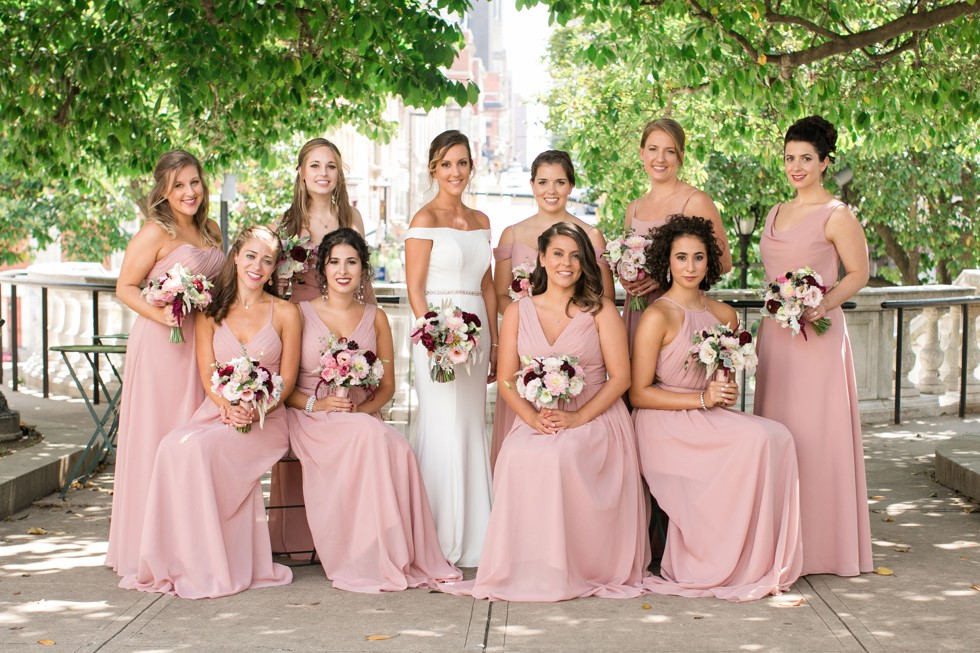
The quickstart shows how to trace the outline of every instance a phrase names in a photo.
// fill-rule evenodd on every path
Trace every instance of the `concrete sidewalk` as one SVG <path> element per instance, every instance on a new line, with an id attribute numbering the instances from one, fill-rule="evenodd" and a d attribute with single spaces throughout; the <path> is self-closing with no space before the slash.
<path id="1" fill-rule="evenodd" d="M 649 596 L 630 600 L 581 599 L 557 604 L 490 603 L 423 590 L 381 595 L 362 595 L 333 590 L 318 566 L 294 568 L 295 580 L 290 586 L 249 591 L 225 599 L 193 601 L 117 589 L 117 577 L 103 566 L 113 477 L 106 472 L 87 487 L 71 491 L 63 502 L 53 493 L 0 524 L 0 650 L 129 651 L 450 651 L 485 648 L 490 651 L 980 651 L 980 515 L 976 505 L 932 480 L 935 446 L 959 434 L 980 433 L 980 420 L 947 418 L 896 426 L 864 429 L 875 565 L 893 570 L 892 576 L 869 574 L 855 578 L 812 576 L 799 580 L 792 593 L 743 605 L 715 600 Z M 84 405 L 49 401 L 35 408 L 33 400 L 7 394 L 27 422 L 45 424 L 89 431 Z"/>

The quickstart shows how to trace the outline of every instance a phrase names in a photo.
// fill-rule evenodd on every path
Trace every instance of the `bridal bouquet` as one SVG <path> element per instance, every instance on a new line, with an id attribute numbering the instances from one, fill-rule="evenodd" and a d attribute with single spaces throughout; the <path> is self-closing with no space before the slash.
<path id="1" fill-rule="evenodd" d="M 706 376 L 710 379 L 718 368 L 722 369 L 729 373 L 745 370 L 747 375 L 753 375 L 757 366 L 758 360 L 751 334 L 741 329 L 732 330 L 726 325 L 717 324 L 709 328 L 696 332 L 693 338 L 693 344 L 690 349 L 691 359 L 706 366 Z"/>
<path id="2" fill-rule="evenodd" d="M 606 249 L 602 256 L 609 262 L 613 272 L 619 279 L 632 282 L 641 280 L 649 276 L 651 271 L 646 258 L 646 248 L 652 243 L 651 239 L 631 232 L 607 242 Z M 641 296 L 630 295 L 629 308 L 636 311 L 642 311 L 646 306 L 646 298 Z"/>
<path id="3" fill-rule="evenodd" d="M 530 276 L 534 269 L 534 265 L 525 261 L 512 269 L 513 280 L 508 291 L 510 298 L 515 301 L 530 295 L 532 288 L 530 280 Z"/>
<path id="4" fill-rule="evenodd" d="M 171 306 L 172 315 L 176 318 L 177 325 L 171 328 L 169 343 L 183 343 L 182 326 L 183 317 L 193 309 L 202 310 L 209 305 L 212 300 L 211 288 L 214 284 L 201 274 L 194 274 L 177 262 L 173 268 L 163 275 L 148 282 L 141 294 L 151 306 Z"/>
<path id="5" fill-rule="evenodd" d="M 517 374 L 516 389 L 519 395 L 539 409 L 546 408 L 554 408 L 560 401 L 567 401 L 581 394 L 585 386 L 584 371 L 578 364 L 578 357 L 571 355 L 551 355 L 553 356 L 535 358 L 521 355 L 520 360 L 523 367 Z"/>
<path id="6" fill-rule="evenodd" d="M 260 427 L 264 427 L 264 418 L 268 410 L 280 399 L 284 385 L 282 377 L 259 365 L 259 361 L 251 358 L 243 346 L 243 355 L 225 363 L 214 363 L 216 369 L 211 378 L 212 384 L 211 391 L 230 401 L 232 405 L 238 405 L 251 402 L 259 413 Z M 251 429 L 251 423 L 241 427 L 235 427 L 239 432 L 248 433 Z"/>
<path id="7" fill-rule="evenodd" d="M 800 333 L 807 339 L 805 320 L 801 319 L 805 309 L 819 306 L 827 290 L 819 274 L 809 267 L 789 271 L 772 282 L 767 283 L 760 293 L 764 302 L 761 312 L 763 318 L 774 318 L 781 327 L 791 329 L 794 336 Z M 818 336 L 824 334 L 832 323 L 828 318 L 824 317 L 812 324 Z"/>
<path id="8" fill-rule="evenodd" d="M 310 236 L 293 236 L 281 240 L 281 253 L 277 266 L 278 278 L 284 282 L 289 280 L 296 274 L 305 272 L 313 267 L 316 261 L 317 247 L 311 243 Z M 302 283 L 301 278 L 296 281 Z"/>
<path id="9" fill-rule="evenodd" d="M 412 344 L 420 344 L 430 353 L 430 378 L 436 382 L 449 382 L 455 380 L 455 365 L 465 365 L 467 370 L 477 354 L 473 351 L 479 346 L 481 324 L 479 317 L 447 302 L 440 308 L 430 305 L 427 313 L 416 320 L 415 328 L 411 335 Z"/>
<path id="10" fill-rule="evenodd" d="M 362 387 L 371 392 L 379 386 L 384 372 L 383 361 L 371 350 L 361 349 L 356 341 L 331 336 L 330 340 L 321 351 L 318 373 L 319 379 L 314 390 L 314 397 L 322 384 L 327 385 L 336 396 L 346 397 L 350 387 Z"/>

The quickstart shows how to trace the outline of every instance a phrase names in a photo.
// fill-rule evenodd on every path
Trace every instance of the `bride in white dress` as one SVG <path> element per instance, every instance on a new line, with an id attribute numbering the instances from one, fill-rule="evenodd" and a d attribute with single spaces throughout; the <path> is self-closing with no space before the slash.
<path id="1" fill-rule="evenodd" d="M 455 381 L 441 383 L 430 380 L 428 354 L 421 345 L 413 346 L 414 379 L 419 402 L 413 426 L 414 444 L 444 556 L 459 567 L 477 567 L 492 502 L 486 415 L 487 384 L 496 380 L 497 330 L 496 312 L 496 297 L 490 270 L 491 257 L 489 221 L 486 215 L 463 205 L 462 197 L 473 171 L 469 139 L 459 131 L 451 130 L 436 136 L 429 148 L 429 175 L 439 188 L 436 196 L 415 215 L 404 240 L 408 298 L 416 318 L 427 312 L 429 306 L 448 302 L 478 316 L 482 324 L 480 344 L 469 370 L 457 365 Z"/>

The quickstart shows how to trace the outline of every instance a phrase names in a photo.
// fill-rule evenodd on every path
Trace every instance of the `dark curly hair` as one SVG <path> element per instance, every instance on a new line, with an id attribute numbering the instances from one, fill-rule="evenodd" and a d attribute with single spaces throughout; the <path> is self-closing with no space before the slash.
<path id="1" fill-rule="evenodd" d="M 832 163 L 835 159 L 831 154 L 835 151 L 838 133 L 833 124 L 818 115 L 813 115 L 801 119 L 795 122 L 787 131 L 784 138 L 784 144 L 791 142 L 804 142 L 813 145 L 821 161 L 829 158 Z"/>
<path id="2" fill-rule="evenodd" d="M 324 272 L 325 265 L 334 247 L 338 245 L 347 245 L 354 248 L 362 265 L 362 273 L 361 288 L 373 280 L 373 267 L 370 263 L 370 251 L 363 236 L 353 228 L 344 227 L 325 234 L 318 247 L 316 269 L 318 281 L 321 292 L 326 288 L 326 280 Z"/>
<path id="3" fill-rule="evenodd" d="M 680 237 L 689 236 L 699 239 L 705 245 L 707 256 L 707 268 L 705 277 L 698 286 L 706 291 L 721 279 L 721 250 L 717 243 L 711 220 L 700 217 L 676 214 L 668 217 L 667 221 L 651 233 L 652 243 L 646 250 L 647 261 L 651 268 L 651 277 L 665 290 L 669 288 L 672 282 L 667 276 L 670 268 L 670 258 L 673 242 Z"/>
<path id="4" fill-rule="evenodd" d="M 540 234 L 537 241 L 537 252 L 545 253 L 552 240 L 557 236 L 564 236 L 574 239 L 579 249 L 579 257 L 581 268 L 581 274 L 576 284 L 573 296 L 569 302 L 594 315 L 603 307 L 603 290 L 600 269 L 594 253 L 594 248 L 584 230 L 576 224 L 565 222 L 558 222 Z M 535 267 L 529 278 L 532 286 L 532 295 L 542 294 L 547 289 L 548 279 L 546 270 L 542 267 L 539 254 Z"/>
<path id="5" fill-rule="evenodd" d="M 214 319 L 215 323 L 221 324 L 225 318 L 232 304 L 238 300 L 237 267 L 235 259 L 246 243 L 253 239 L 264 240 L 272 246 L 275 265 L 271 277 L 264 286 L 264 291 L 278 298 L 278 264 L 281 253 L 281 242 L 278 236 L 266 226 L 257 225 L 245 228 L 239 233 L 227 255 L 224 264 L 214 280 L 214 289 L 212 302 L 204 310 L 204 314 Z"/>

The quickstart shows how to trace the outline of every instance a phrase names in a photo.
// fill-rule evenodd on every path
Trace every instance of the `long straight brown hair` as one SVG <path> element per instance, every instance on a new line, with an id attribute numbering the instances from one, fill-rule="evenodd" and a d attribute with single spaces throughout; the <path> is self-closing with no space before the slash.
<path id="1" fill-rule="evenodd" d="M 603 290 L 600 270 L 594 254 L 594 248 L 583 229 L 575 224 L 567 222 L 558 222 L 540 234 L 537 241 L 538 254 L 535 267 L 530 276 L 532 295 L 538 295 L 547 291 L 548 281 L 547 273 L 541 264 L 540 258 L 555 237 L 560 235 L 572 238 L 578 247 L 581 272 L 572 297 L 568 302 L 594 315 L 603 307 Z"/>
<path id="2" fill-rule="evenodd" d="M 180 170 L 187 166 L 194 166 L 200 179 L 202 196 L 201 202 L 194 216 L 194 222 L 203 242 L 213 246 L 220 246 L 220 240 L 214 236 L 208 228 L 209 200 L 209 188 L 201 165 L 197 158 L 183 150 L 172 150 L 165 153 L 159 158 L 153 173 L 155 183 L 150 192 L 148 201 L 149 211 L 145 221 L 157 223 L 172 237 L 176 237 L 177 219 L 167 199 L 174 187 L 176 178 Z"/>
<path id="3" fill-rule="evenodd" d="M 232 304 L 238 299 L 237 286 L 237 267 L 235 259 L 246 243 L 254 238 L 258 238 L 266 241 L 273 245 L 274 260 L 278 263 L 281 252 L 281 241 L 270 228 L 260 225 L 244 228 L 236 238 L 226 258 L 222 267 L 214 281 L 214 288 L 213 299 L 204 311 L 207 316 L 213 318 L 216 324 L 220 324 L 225 318 Z M 264 287 L 264 291 L 274 296 L 278 296 L 278 266 L 276 266 L 271 277 Z"/>
<path id="4" fill-rule="evenodd" d="M 353 212 L 350 203 L 341 153 L 335 144 L 324 138 L 314 138 L 303 145 L 299 152 L 292 204 L 284 212 L 278 229 L 283 236 L 289 237 L 298 235 L 302 229 L 309 227 L 309 213 L 310 197 L 301 173 L 311 152 L 319 147 L 328 147 L 334 155 L 338 168 L 338 183 L 333 192 L 338 218 L 339 228 L 353 227 Z"/>

